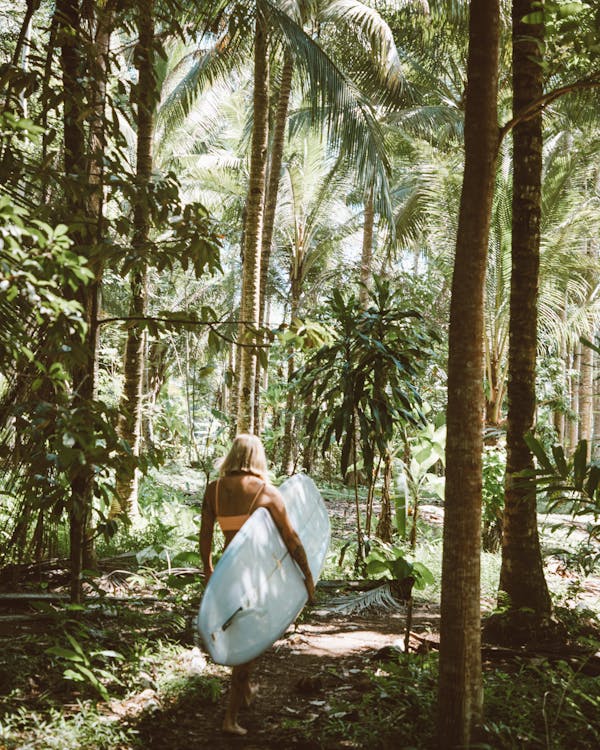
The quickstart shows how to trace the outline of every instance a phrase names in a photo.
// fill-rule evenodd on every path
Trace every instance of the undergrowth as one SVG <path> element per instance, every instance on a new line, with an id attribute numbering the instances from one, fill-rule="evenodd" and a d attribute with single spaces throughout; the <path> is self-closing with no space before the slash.
<path id="1" fill-rule="evenodd" d="M 598 679 L 584 674 L 563 661 L 552 663 L 542 660 L 523 660 L 507 666 L 488 666 L 484 673 L 485 713 L 479 750 L 565 750 L 589 750 L 600 747 L 600 727 L 597 718 L 600 713 L 600 685 Z M 436 736 L 436 700 L 438 669 L 438 654 L 423 656 L 401 656 L 398 661 L 386 663 L 369 674 L 370 686 L 358 700 L 339 698 L 331 702 L 326 718 L 312 724 L 297 725 L 306 740 L 322 748 L 332 747 L 342 740 L 345 747 L 366 748 L 373 750 L 432 750 L 438 747 Z"/>

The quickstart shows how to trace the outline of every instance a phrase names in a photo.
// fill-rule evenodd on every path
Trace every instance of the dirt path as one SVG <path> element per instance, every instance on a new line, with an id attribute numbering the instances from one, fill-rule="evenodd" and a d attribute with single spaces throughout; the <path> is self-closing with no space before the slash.
<path id="1" fill-rule="evenodd" d="M 298 736 L 297 726 L 317 722 L 335 710 L 336 699 L 358 700 L 369 684 L 366 672 L 377 668 L 378 661 L 385 659 L 403 640 L 405 625 L 405 612 L 345 617 L 314 615 L 290 631 L 260 659 L 256 671 L 261 690 L 254 703 L 240 715 L 240 722 L 249 730 L 245 738 L 229 737 L 220 732 L 223 711 L 222 701 L 214 705 L 209 699 L 193 704 L 189 700 L 177 701 L 144 714 L 137 728 L 145 746 L 150 750 L 167 747 L 171 750 L 188 750 L 198 748 L 260 750 L 288 748 L 316 748 L 322 745 L 303 742 Z M 439 612 L 431 604 L 414 608 L 413 632 L 432 632 L 438 629 Z M 325 745 L 329 748 L 341 748 L 351 746 L 334 741 Z"/>

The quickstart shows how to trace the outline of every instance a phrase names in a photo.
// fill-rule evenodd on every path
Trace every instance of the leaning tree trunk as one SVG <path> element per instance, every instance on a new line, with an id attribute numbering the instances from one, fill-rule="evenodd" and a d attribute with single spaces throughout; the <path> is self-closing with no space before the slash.
<path id="1" fill-rule="evenodd" d="M 500 591 L 508 595 L 509 612 L 522 614 L 525 609 L 531 613 L 531 624 L 540 624 L 551 616 L 551 603 L 544 575 L 538 532 L 535 492 L 520 479 L 520 472 L 533 469 L 533 459 L 524 437 L 534 426 L 536 399 L 537 312 L 541 201 L 542 139 L 542 117 L 540 113 L 518 124 L 513 131 L 512 263 L 510 308 L 507 455 Z M 543 24 L 523 23 L 523 18 L 536 10 L 536 0 L 513 0 L 513 116 L 543 95 L 542 51 L 544 35 Z M 532 637 L 528 626 L 523 631 L 523 637 Z"/>
<path id="2" fill-rule="evenodd" d="M 276 209 L 285 141 L 285 134 L 289 104 L 291 94 L 293 71 L 293 60 L 290 53 L 286 50 L 284 58 L 278 99 L 274 122 L 269 175 L 265 202 L 264 219 L 261 242 L 260 289 L 259 316 L 260 326 L 267 325 L 267 286 Z M 260 363 L 257 362 L 257 373 L 255 385 L 254 408 L 255 431 L 260 433 Z"/>
<path id="3" fill-rule="evenodd" d="M 266 24 L 259 10 L 257 11 L 255 31 L 253 116 L 253 126 L 246 222 L 244 236 L 244 249 L 242 275 L 240 345 L 238 358 L 239 364 L 238 376 L 239 380 L 237 423 L 237 432 L 254 432 L 254 386 L 256 375 L 256 353 L 250 343 L 256 336 L 252 330 L 259 327 L 260 297 L 261 250 L 268 143 L 269 81 Z"/>
<path id="4" fill-rule="evenodd" d="M 137 256 L 136 266 L 132 273 L 130 315 L 137 318 L 146 315 L 147 287 L 147 272 L 146 253 L 150 229 L 150 207 L 148 199 L 152 168 L 152 146 L 154 113 L 156 101 L 156 83 L 154 73 L 154 0 L 138 0 L 137 7 L 139 39 L 136 48 L 135 61 L 138 72 L 138 82 L 135 90 L 137 134 L 136 173 L 136 192 L 133 216 L 132 252 Z M 139 456 L 142 427 L 142 404 L 144 369 L 145 338 L 143 327 L 135 325 L 128 328 L 125 351 L 124 386 L 120 405 L 118 430 L 121 438 L 127 441 L 134 459 Z M 123 514 L 128 521 L 139 515 L 138 496 L 138 472 L 133 461 L 125 460 L 118 471 L 116 485 L 116 501 L 111 510 L 111 515 Z"/>
<path id="5" fill-rule="evenodd" d="M 480 645 L 480 577 L 483 422 L 484 397 L 482 385 L 483 379 L 484 290 L 489 231 L 498 143 L 497 100 L 499 27 L 499 0 L 472 0 L 470 10 L 465 117 L 465 164 L 458 227 L 450 312 L 449 342 L 445 514 L 443 541 L 438 728 L 439 747 L 445 749 L 469 746 L 481 722 L 483 697 Z"/>

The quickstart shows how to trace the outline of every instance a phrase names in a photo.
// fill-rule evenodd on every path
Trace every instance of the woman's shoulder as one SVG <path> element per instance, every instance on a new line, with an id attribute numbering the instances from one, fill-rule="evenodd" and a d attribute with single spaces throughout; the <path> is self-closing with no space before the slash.
<path id="1" fill-rule="evenodd" d="M 278 503 L 283 502 L 283 498 L 279 490 L 267 480 L 264 480 L 264 486 L 260 498 L 263 503 L 266 504 L 270 502 L 274 503 Z"/>

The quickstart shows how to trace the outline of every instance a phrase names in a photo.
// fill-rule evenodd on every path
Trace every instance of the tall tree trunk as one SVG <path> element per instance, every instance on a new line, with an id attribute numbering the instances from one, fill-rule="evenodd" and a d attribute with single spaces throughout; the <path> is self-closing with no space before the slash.
<path id="1" fill-rule="evenodd" d="M 592 459 L 596 458 L 598 454 L 597 447 L 600 441 L 600 389 L 598 385 L 598 381 L 597 374 L 600 370 L 600 358 L 598 354 L 594 352 L 593 360 L 594 372 L 596 375 L 593 396 L 593 418 L 592 441 Z M 594 333 L 594 341 L 597 337 L 597 330 Z"/>
<path id="2" fill-rule="evenodd" d="M 80 9 L 77 0 L 57 0 L 55 10 L 60 48 L 63 91 L 63 132 L 65 181 L 64 186 L 66 219 L 73 227 L 71 234 L 75 251 L 88 257 L 92 240 L 87 212 L 88 188 L 86 156 L 87 158 L 83 113 L 86 99 L 82 86 L 82 50 L 83 46 Z M 80 602 L 82 592 L 82 574 L 87 526 L 91 514 L 94 480 L 94 470 L 91 462 L 85 461 L 74 469 L 71 476 L 71 492 L 69 512 L 70 522 L 69 538 L 71 570 L 70 594 L 72 602 Z M 73 408 L 85 409 L 94 397 L 97 338 L 97 289 L 95 284 L 78 288 L 73 295 L 82 306 L 88 327 L 82 350 L 82 357 L 72 371 Z"/>
<path id="3" fill-rule="evenodd" d="M 535 492 L 519 479 L 520 472 L 533 468 L 533 457 L 523 438 L 534 426 L 536 401 L 537 310 L 541 203 L 542 139 L 542 113 L 516 125 L 513 134 L 512 262 L 510 310 L 507 454 L 500 590 L 508 595 L 509 611 L 515 613 L 526 608 L 531 611 L 533 622 L 540 624 L 551 616 L 551 603 L 544 575 L 538 532 Z M 536 0 L 513 0 L 512 12 L 513 30 L 513 115 L 541 97 L 543 90 L 542 54 L 544 35 L 543 24 L 523 23 L 523 18 L 537 9 Z"/>
<path id="4" fill-rule="evenodd" d="M 146 315 L 147 299 L 147 264 L 145 258 L 150 230 L 150 207 L 148 199 L 152 170 L 152 144 L 154 125 L 154 114 L 157 96 L 154 69 L 154 0 L 137 0 L 137 19 L 139 38 L 135 53 L 135 63 L 138 70 L 138 81 L 135 91 L 137 134 L 136 173 L 136 193 L 133 215 L 132 249 L 137 258 L 136 266 L 132 272 L 130 314 L 137 317 Z M 142 403 L 144 372 L 145 334 L 141 327 L 135 325 L 128 328 L 125 352 L 124 385 L 120 408 L 118 429 L 120 437 L 127 441 L 135 458 L 139 456 L 142 425 Z M 132 462 L 125 461 L 118 473 L 116 485 L 116 498 L 121 511 L 129 521 L 139 514 L 138 499 L 138 472 Z M 118 509 L 113 505 L 113 513 Z"/>
<path id="5" fill-rule="evenodd" d="M 359 303 L 362 309 L 367 309 L 369 298 L 369 292 L 372 282 L 373 243 L 375 210 L 374 209 L 374 187 L 372 183 L 365 199 L 364 212 L 363 237 L 361 257 L 360 274 Z"/>
<path id="6" fill-rule="evenodd" d="M 483 422 L 483 343 L 485 274 L 499 132 L 497 118 L 498 49 L 499 39 L 499 0 L 472 0 L 470 10 L 465 117 L 465 160 L 451 298 L 449 341 L 445 513 L 443 544 L 438 723 L 439 746 L 445 749 L 469 746 L 481 722 L 483 698 L 480 645 L 480 577 Z"/>
<path id="7" fill-rule="evenodd" d="M 247 209 L 244 238 L 244 249 L 242 275 L 240 340 L 242 344 L 238 356 L 239 365 L 238 374 L 239 380 L 237 426 L 237 432 L 254 432 L 254 386 L 256 374 L 256 354 L 252 346 L 247 346 L 249 338 L 254 339 L 254 333 L 248 330 L 248 326 L 255 328 L 259 327 L 260 300 L 261 246 L 264 211 L 264 204 L 268 141 L 269 79 L 266 25 L 259 9 L 257 10 L 255 31 L 253 118 L 253 126 Z"/>
<path id="8" fill-rule="evenodd" d="M 23 72 L 27 71 L 28 66 L 29 52 L 31 40 L 33 16 L 40 6 L 42 0 L 27 0 L 24 14 L 19 32 L 13 52 L 10 64 L 11 68 L 16 69 L 20 65 Z M 13 89 L 12 80 L 10 77 L 6 80 L 5 87 L 5 93 L 3 105 L 3 109 L 11 109 L 11 98 L 13 94 Z M 26 100 L 23 94 L 19 94 L 19 99 L 18 103 L 23 117 L 27 117 L 27 105 Z"/>
<path id="9" fill-rule="evenodd" d="M 570 393 L 569 400 L 570 413 L 568 423 L 569 445 L 570 451 L 573 452 L 577 445 L 579 437 L 579 374 L 580 372 L 579 363 L 581 355 L 581 343 L 573 343 L 572 348 L 572 355 L 570 358 L 571 367 L 570 368 L 569 389 Z"/>
<path id="10" fill-rule="evenodd" d="M 565 414 L 566 400 L 568 392 L 567 373 L 567 343 L 565 333 L 567 317 L 566 300 L 561 310 L 561 321 L 563 325 L 563 334 L 560 338 L 559 347 L 560 372 L 559 376 L 561 383 L 561 391 L 563 395 L 561 406 L 555 409 L 553 416 L 554 427 L 557 435 L 556 441 L 560 444 L 564 445 L 565 439 Z"/>
<path id="11" fill-rule="evenodd" d="M 593 424 L 593 350 L 586 345 L 582 345 L 581 350 L 579 388 L 579 393 L 578 397 L 579 405 L 580 431 L 580 439 L 585 439 L 588 443 L 588 453 L 587 458 L 590 459 L 591 455 Z"/>
<path id="12" fill-rule="evenodd" d="M 267 286 L 276 209 L 285 141 L 285 134 L 287 123 L 287 118 L 292 85 L 293 69 L 293 59 L 290 52 L 285 52 L 273 129 L 270 164 L 266 194 L 263 228 L 261 242 L 260 289 L 260 304 L 259 318 L 261 326 L 266 325 L 267 299 Z M 260 412 L 260 363 L 257 362 L 257 374 L 255 386 L 254 405 L 254 418 L 257 432 L 260 432 L 261 417 Z"/>
<path id="13" fill-rule="evenodd" d="M 295 395 L 291 383 L 293 374 L 295 370 L 295 360 L 293 347 L 288 357 L 286 405 L 284 415 L 284 433 L 282 443 L 282 454 L 281 473 L 289 476 L 293 473 L 295 465 L 294 447 L 295 419 L 294 407 L 295 403 Z M 291 273 L 290 318 L 292 320 L 297 317 L 300 304 L 301 283 L 302 273 L 301 268 L 295 268 L 293 264 Z"/>

